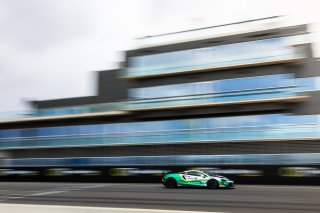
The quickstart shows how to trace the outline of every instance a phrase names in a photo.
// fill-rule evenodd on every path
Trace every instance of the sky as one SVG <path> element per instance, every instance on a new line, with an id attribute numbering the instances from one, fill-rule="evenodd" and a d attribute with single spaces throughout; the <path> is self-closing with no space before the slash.
<path id="1" fill-rule="evenodd" d="M 0 0 L 0 112 L 10 112 L 30 109 L 27 100 L 42 100 L 95 95 L 96 80 L 96 71 L 118 68 L 119 62 L 123 61 L 123 52 L 134 47 L 135 38 L 143 36 L 228 23 L 278 15 L 284 15 L 290 20 L 301 23 L 311 23 L 310 28 L 313 34 L 315 56 L 320 57 L 320 23 L 320 0 L 169 0 Z"/>

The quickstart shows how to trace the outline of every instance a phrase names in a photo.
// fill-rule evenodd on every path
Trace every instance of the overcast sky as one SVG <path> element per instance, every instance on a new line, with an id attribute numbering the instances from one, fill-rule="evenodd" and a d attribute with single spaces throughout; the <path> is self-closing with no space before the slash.
<path id="1" fill-rule="evenodd" d="M 0 0 L 0 108 L 0 112 L 21 110 L 28 109 L 25 100 L 33 99 L 38 100 L 95 95 L 95 71 L 111 69 L 118 67 L 118 62 L 123 60 L 122 51 L 133 47 L 133 39 L 140 36 L 214 25 L 276 15 L 286 15 L 292 20 L 303 22 L 313 23 L 311 30 L 316 32 L 314 38 L 319 37 L 320 27 L 320 0 L 170 0 Z"/>

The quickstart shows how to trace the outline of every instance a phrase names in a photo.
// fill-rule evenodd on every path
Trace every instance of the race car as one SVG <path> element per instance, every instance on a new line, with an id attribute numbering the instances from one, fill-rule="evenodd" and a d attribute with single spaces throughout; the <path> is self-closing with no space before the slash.
<path id="1" fill-rule="evenodd" d="M 195 170 L 189 170 L 184 172 L 176 173 L 168 173 L 163 175 L 162 182 L 165 187 L 169 188 L 186 187 L 205 187 L 210 189 L 225 188 L 234 188 L 234 182 L 231 180 L 227 178 L 222 176 L 214 175 L 211 176 L 201 171 Z"/>

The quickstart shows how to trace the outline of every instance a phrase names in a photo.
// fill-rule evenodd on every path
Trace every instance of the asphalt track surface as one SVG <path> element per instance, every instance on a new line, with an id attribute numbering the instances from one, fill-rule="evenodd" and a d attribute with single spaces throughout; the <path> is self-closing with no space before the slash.
<path id="1" fill-rule="evenodd" d="M 2 182 L 0 185 L 0 203 L 38 204 L 45 205 L 91 206 L 98 207 L 140 208 L 147 209 L 183 210 L 196 211 L 223 212 L 310 212 L 320 212 L 320 187 L 308 186 L 297 186 L 237 185 L 235 189 L 220 189 L 216 190 L 202 189 L 187 189 L 183 188 L 173 189 L 166 189 L 160 184 L 140 184 L 106 183 L 30 183 Z"/>

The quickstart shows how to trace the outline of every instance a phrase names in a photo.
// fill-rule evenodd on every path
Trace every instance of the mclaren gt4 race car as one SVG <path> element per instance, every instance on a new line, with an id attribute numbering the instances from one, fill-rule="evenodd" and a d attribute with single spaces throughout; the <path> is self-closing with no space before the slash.
<path id="1" fill-rule="evenodd" d="M 234 182 L 231 180 L 225 177 L 216 175 L 211 176 L 201 171 L 195 170 L 188 170 L 190 171 L 186 171 L 178 173 L 166 173 L 162 179 L 162 183 L 168 188 L 185 187 L 205 187 L 210 189 L 225 188 L 234 188 Z"/>

